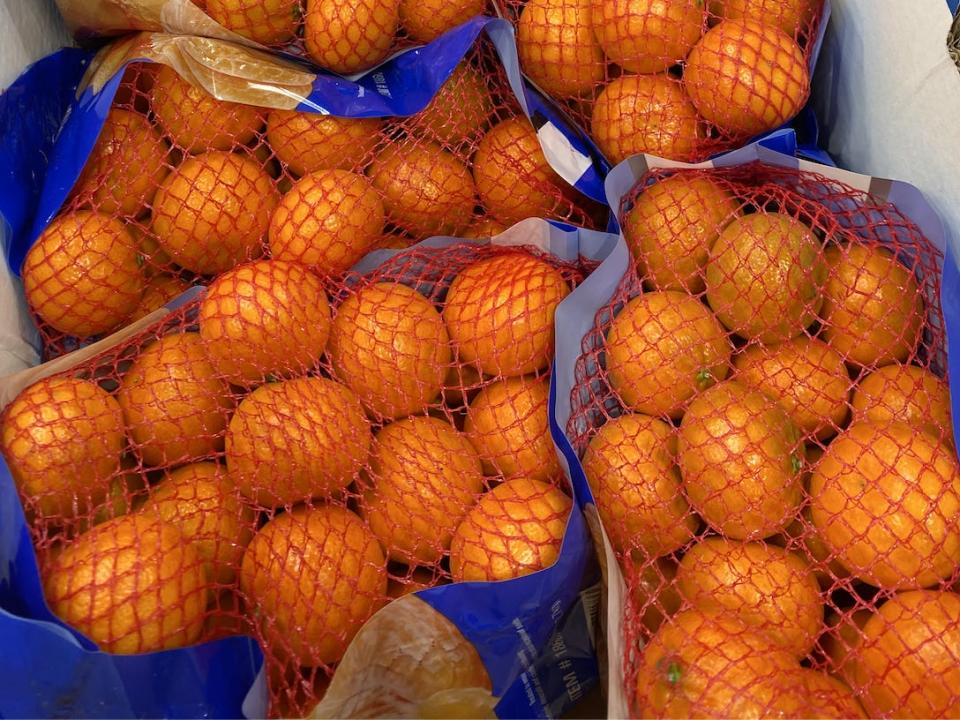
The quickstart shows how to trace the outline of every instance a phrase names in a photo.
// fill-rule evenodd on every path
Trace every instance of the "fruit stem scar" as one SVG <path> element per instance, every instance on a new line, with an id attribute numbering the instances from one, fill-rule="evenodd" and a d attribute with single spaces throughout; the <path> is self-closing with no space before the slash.
<path id="1" fill-rule="evenodd" d="M 682 671 L 680 665 L 676 662 L 671 662 L 668 667 L 666 676 L 668 681 L 671 685 L 675 685 L 680 682 L 682 675 Z"/>
<path id="2" fill-rule="evenodd" d="M 793 453 L 790 457 L 792 471 L 795 473 L 799 472 L 803 467 L 803 460 Z"/>
<path id="3" fill-rule="evenodd" d="M 702 369 L 697 372 L 696 379 L 698 384 L 701 385 L 713 381 L 714 378 L 712 372 L 708 369 Z"/>

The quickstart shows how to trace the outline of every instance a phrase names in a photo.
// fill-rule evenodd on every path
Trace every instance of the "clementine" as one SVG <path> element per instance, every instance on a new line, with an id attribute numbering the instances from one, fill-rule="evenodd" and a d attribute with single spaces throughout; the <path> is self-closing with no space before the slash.
<path id="1" fill-rule="evenodd" d="M 322 67 L 344 75 L 356 73 L 369 69 L 386 58 L 393 44 L 400 20 L 400 0 L 355 0 L 349 3 L 338 0 L 306 0 L 304 20 L 304 38 L 306 50 L 312 59 Z"/>
<path id="2" fill-rule="evenodd" d="M 704 3 L 700 0 L 682 0 L 678 2 L 662 2 L 658 0 L 592 0 L 592 25 L 598 41 L 606 57 L 627 71 L 644 74 L 661 72 L 685 60 L 688 53 L 701 36 L 706 19 Z"/>
<path id="3" fill-rule="evenodd" d="M 382 120 L 378 118 L 346 118 L 326 114 L 275 109 L 267 115 L 267 137 L 271 148 L 278 159 L 295 175 L 301 176 L 322 170 L 340 169 L 354 171 L 370 160 L 380 138 Z"/>

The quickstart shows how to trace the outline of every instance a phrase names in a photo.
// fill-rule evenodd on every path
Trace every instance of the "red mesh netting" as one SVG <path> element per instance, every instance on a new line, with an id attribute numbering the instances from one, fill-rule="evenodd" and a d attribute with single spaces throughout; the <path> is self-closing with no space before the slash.
<path id="1" fill-rule="evenodd" d="M 808 65 L 820 19 L 823 0 L 567 0 L 495 0 L 502 13 L 516 24 L 520 65 L 528 77 L 548 94 L 560 101 L 575 121 L 589 133 L 609 161 L 615 164 L 634 154 L 647 153 L 676 160 L 696 161 L 739 146 L 752 137 L 778 127 L 795 117 L 808 98 L 810 82 Z"/>
<path id="2" fill-rule="evenodd" d="M 555 307 L 581 280 L 581 270 L 534 251 L 464 242 L 442 249 L 411 248 L 368 273 L 322 277 L 303 265 L 273 258 L 242 264 L 219 276 L 203 295 L 123 344 L 69 371 L 29 386 L 4 411 L 0 441 L 28 513 L 49 602 L 54 612 L 110 652 L 135 653 L 175 647 L 234 633 L 250 633 L 262 643 L 269 672 L 272 715 L 303 714 L 316 704 L 352 637 L 371 615 L 394 597 L 442 583 L 513 578 L 547 567 L 557 558 L 571 502 L 548 432 L 548 393 Z"/>
<path id="3" fill-rule="evenodd" d="M 894 206 L 822 176 L 755 164 L 730 169 L 648 173 L 618 210 L 635 263 L 583 342 L 567 431 L 577 450 L 629 588 L 624 619 L 626 689 L 634 715 L 648 717 L 730 716 L 831 717 L 952 717 L 960 710 L 960 596 L 954 593 L 960 572 L 960 471 L 953 443 L 943 321 L 939 304 L 939 253 Z"/>
<path id="4" fill-rule="evenodd" d="M 27 299 L 42 332 L 46 359 L 76 347 L 78 341 L 108 333 L 157 308 L 191 284 L 205 282 L 241 262 L 264 256 L 310 264 L 322 275 L 341 273 L 378 246 L 402 248 L 435 234 L 486 237 L 528 217 L 552 217 L 591 227 L 600 220 L 598 206 L 589 205 L 548 166 L 532 126 L 521 114 L 491 44 L 485 39 L 454 72 L 425 110 L 411 118 L 351 119 L 221 102 L 183 80 L 171 68 L 137 63 L 129 68 L 94 151 L 65 206 L 28 253 L 22 272 Z"/>

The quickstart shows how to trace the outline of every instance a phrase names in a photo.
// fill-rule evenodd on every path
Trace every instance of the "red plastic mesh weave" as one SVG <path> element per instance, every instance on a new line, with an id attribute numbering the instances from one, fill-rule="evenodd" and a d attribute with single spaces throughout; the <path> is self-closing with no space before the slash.
<path id="1" fill-rule="evenodd" d="M 557 558 L 571 503 L 548 431 L 548 390 L 555 306 L 580 282 L 581 270 L 534 251 L 464 242 L 444 249 L 411 248 L 366 274 L 322 278 L 303 265 L 274 259 L 243 264 L 214 280 L 206 293 L 134 338 L 72 370 L 28 387 L 6 408 L 2 420 L 2 448 L 26 507 L 49 601 L 54 612 L 112 653 L 148 652 L 236 633 L 252 634 L 261 642 L 268 663 L 272 715 L 304 714 L 318 701 L 353 635 L 378 608 L 405 593 L 451 581 L 508 579 L 547 567 Z"/>
<path id="2" fill-rule="evenodd" d="M 548 167 L 531 124 L 520 114 L 492 45 L 485 39 L 454 72 L 427 109 L 410 118 L 348 119 L 220 102 L 184 81 L 170 68 L 138 63 L 129 67 L 97 146 L 65 207 L 28 253 L 22 272 L 28 301 L 43 335 L 46 359 L 75 348 L 78 340 L 106 334 L 153 310 L 195 282 L 204 283 L 238 263 L 264 255 L 309 264 L 322 274 L 342 273 L 375 247 L 405 247 L 434 234 L 487 237 L 526 217 L 553 217 L 592 227 L 598 207 L 588 204 Z"/>
<path id="3" fill-rule="evenodd" d="M 614 165 L 634 154 L 646 153 L 683 161 L 697 161 L 744 144 L 749 138 L 776 128 L 793 118 L 808 99 L 810 81 L 807 69 L 823 6 L 822 0 L 568 0 L 496 0 L 501 12 L 515 23 L 521 68 L 542 90 L 560 102 Z"/>
<path id="4" fill-rule="evenodd" d="M 756 163 L 732 169 L 647 173 L 618 211 L 635 263 L 583 342 L 567 431 L 579 454 L 627 583 L 624 670 L 632 712 L 637 716 L 936 717 L 954 716 L 960 707 L 960 596 L 954 592 L 960 571 L 960 467 L 954 450 L 940 296 L 939 251 L 891 204 L 821 176 Z"/>

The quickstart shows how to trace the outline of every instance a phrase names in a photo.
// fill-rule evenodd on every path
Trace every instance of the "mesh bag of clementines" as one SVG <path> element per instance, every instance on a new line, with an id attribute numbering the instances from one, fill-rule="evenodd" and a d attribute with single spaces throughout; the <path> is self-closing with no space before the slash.
<path id="1" fill-rule="evenodd" d="M 535 0 L 495 0 L 502 13 L 515 22 L 521 68 L 534 83 L 563 104 L 574 119 L 587 131 L 609 161 L 615 164 L 635 154 L 645 153 L 682 161 L 702 160 L 720 151 L 742 146 L 746 140 L 789 122 L 801 109 L 809 96 L 811 64 L 823 14 L 823 0 Z"/>
<path id="2" fill-rule="evenodd" d="M 402 248 L 433 235 L 488 237 L 527 217 L 551 217 L 594 226 L 598 212 L 548 166 L 532 124 L 522 115 L 491 43 L 484 38 L 456 68 L 424 111 L 408 118 L 350 118 L 267 108 L 218 100 L 165 65 L 140 63 L 129 65 L 95 147 L 63 208 L 31 247 L 21 268 L 26 296 L 44 340 L 47 359 L 147 315 L 195 283 L 203 283 L 239 263 L 263 256 L 310 265 L 323 275 L 343 273 L 373 248 Z"/>
<path id="3" fill-rule="evenodd" d="M 951 420 L 944 325 L 939 302 L 941 253 L 891 204 L 817 174 L 754 163 L 726 170 L 649 170 L 619 208 L 624 237 L 635 262 L 583 341 L 568 429 L 626 582 L 624 678 L 633 714 L 645 717 L 953 717 L 960 709 L 960 596 L 955 591 L 960 569 L 960 475 Z"/>
<path id="4" fill-rule="evenodd" d="M 548 429 L 548 387 L 553 348 L 553 311 L 581 278 L 579 269 L 535 250 L 462 241 L 446 247 L 417 247 L 397 253 L 370 271 L 324 278 L 306 265 L 276 258 L 243 263 L 221 274 L 201 295 L 132 338 L 81 365 L 26 387 L 2 414 L 2 449 L 29 517 L 48 604 L 57 615 L 111 653 L 140 653 L 179 647 L 231 634 L 252 634 L 265 650 L 273 715 L 303 714 L 316 704 L 352 638 L 372 613 L 404 594 L 448 582 L 505 580 L 547 568 L 556 560 L 572 505 Z"/>

